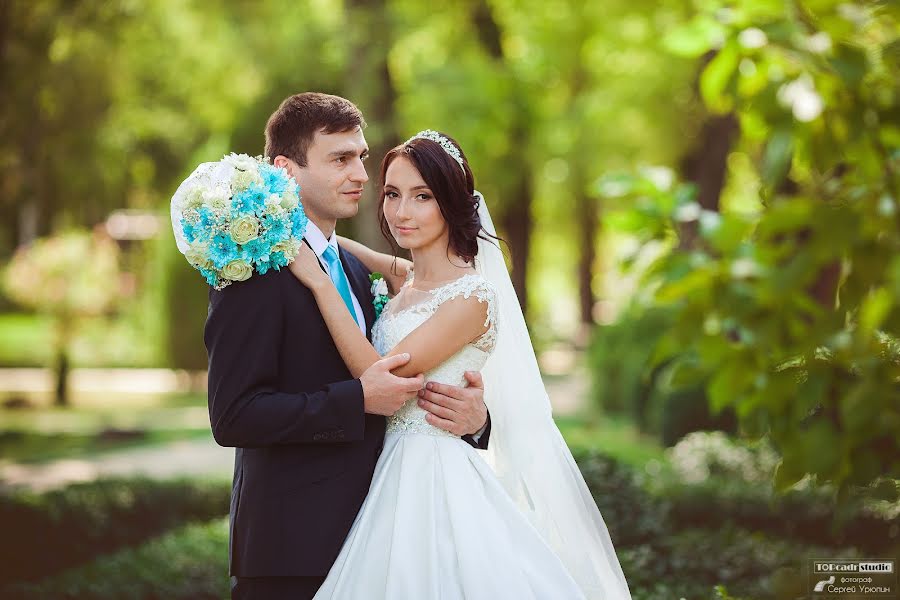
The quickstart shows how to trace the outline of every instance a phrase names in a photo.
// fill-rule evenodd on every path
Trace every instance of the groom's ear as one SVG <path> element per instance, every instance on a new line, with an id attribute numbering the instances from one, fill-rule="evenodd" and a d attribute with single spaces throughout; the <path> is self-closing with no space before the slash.
<path id="1" fill-rule="evenodd" d="M 294 177 L 296 173 L 297 166 L 295 162 L 286 157 L 282 155 L 277 155 L 273 160 L 273 165 L 277 167 L 282 168 L 286 170 L 290 176 Z"/>

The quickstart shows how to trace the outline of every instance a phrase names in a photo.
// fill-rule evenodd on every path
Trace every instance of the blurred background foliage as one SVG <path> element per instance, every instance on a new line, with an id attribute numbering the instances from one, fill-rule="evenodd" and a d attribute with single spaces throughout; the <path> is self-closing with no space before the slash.
<path id="1" fill-rule="evenodd" d="M 57 401 L 64 400 L 68 367 L 160 367 L 201 372 L 207 364 L 202 339 L 208 289 L 177 251 L 169 232 L 168 199 L 195 165 L 230 152 L 261 153 L 265 120 L 285 96 L 307 89 L 350 97 L 366 114 L 372 178 L 385 151 L 423 127 L 444 130 L 461 142 L 510 251 L 510 265 L 548 383 L 585 377 L 590 389 L 579 413 L 557 419 L 614 532 L 636 598 L 709 597 L 716 582 L 748 597 L 798 597 L 793 570 L 802 556 L 898 555 L 898 477 L 900 473 L 900 189 L 900 7 L 888 0 L 606 0 L 455 0 L 431 5 L 410 0 L 196 1 L 188 0 L 0 0 L 0 256 L 4 284 L 0 302 L 0 367 L 55 367 Z M 99 482 L 90 487 L 8 500 L 4 524 L 26 510 L 31 528 L 48 528 L 40 514 L 76 515 L 92 502 L 134 532 L 106 538 L 100 523 L 91 554 L 45 564 L 32 580 L 105 553 L 107 557 L 27 592 L 62 597 L 112 597 L 115 572 L 128 573 L 137 597 L 221 597 L 219 550 L 224 541 L 222 490 L 184 488 L 191 507 L 147 520 L 142 502 L 174 493 L 146 482 Z M 11 456 L 64 457 L 74 449 L 198 436 L 206 424 L 173 415 L 203 407 L 202 395 L 164 399 L 148 413 L 77 394 L 69 408 L 30 413 L 3 409 L 0 448 Z M 376 223 L 373 180 L 357 217 L 340 231 L 384 249 Z M 92 308 L 78 312 L 62 301 L 55 268 L 78 272 L 65 289 L 85 281 Z M 157 565 L 186 584 L 161 591 L 162 581 L 144 581 L 142 565 Z M 77 238 L 99 245 L 84 260 L 71 250 L 41 252 Z M 50 435 L 47 422 L 74 428 Z M 59 267 L 62 259 L 91 267 Z M 113 584 L 83 587 L 107 577 Z"/>

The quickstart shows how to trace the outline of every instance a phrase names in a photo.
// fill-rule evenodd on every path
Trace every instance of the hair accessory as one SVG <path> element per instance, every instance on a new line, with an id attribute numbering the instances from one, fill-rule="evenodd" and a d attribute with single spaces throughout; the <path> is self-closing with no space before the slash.
<path id="1" fill-rule="evenodd" d="M 410 138 L 404 143 L 407 144 L 416 139 L 426 139 L 438 143 L 451 158 L 453 158 L 464 170 L 464 164 L 462 156 L 458 148 L 447 138 L 436 131 L 430 129 L 421 131 Z"/>

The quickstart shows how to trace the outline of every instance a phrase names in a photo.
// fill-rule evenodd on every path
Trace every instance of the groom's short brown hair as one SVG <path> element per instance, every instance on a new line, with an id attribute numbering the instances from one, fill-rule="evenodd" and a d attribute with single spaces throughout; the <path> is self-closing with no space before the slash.
<path id="1" fill-rule="evenodd" d="M 304 92 L 286 98 L 268 120 L 265 131 L 265 156 L 273 159 L 280 154 L 305 167 L 307 163 L 307 152 L 319 130 L 326 134 L 350 131 L 366 126 L 361 111 L 350 101 L 342 97 L 316 92 Z"/>

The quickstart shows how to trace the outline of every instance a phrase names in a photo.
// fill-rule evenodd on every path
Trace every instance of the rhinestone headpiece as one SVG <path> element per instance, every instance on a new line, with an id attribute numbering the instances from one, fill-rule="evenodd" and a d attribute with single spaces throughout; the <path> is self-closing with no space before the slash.
<path id="1" fill-rule="evenodd" d="M 421 131 L 410 138 L 404 143 L 407 144 L 416 139 L 426 139 L 438 143 L 451 158 L 453 158 L 464 170 L 464 165 L 462 156 L 458 148 L 447 138 L 436 131 L 430 129 Z"/>

